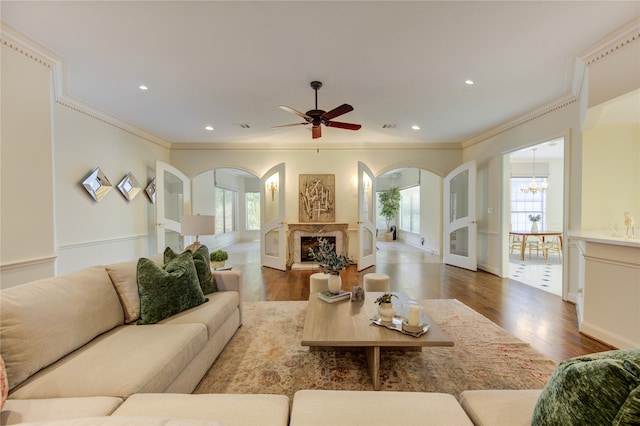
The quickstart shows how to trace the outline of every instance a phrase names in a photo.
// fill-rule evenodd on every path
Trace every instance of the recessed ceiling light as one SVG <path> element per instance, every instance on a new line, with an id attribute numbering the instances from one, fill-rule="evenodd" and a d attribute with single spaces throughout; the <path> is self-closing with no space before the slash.
<path id="1" fill-rule="evenodd" d="M 143 91 L 149 90 L 147 89 L 149 88 L 145 85 L 143 84 L 139 86 L 139 89 Z"/>
<path id="2" fill-rule="evenodd" d="M 474 81 L 470 79 L 466 79 L 468 80 L 465 80 L 465 83 L 468 85 L 473 85 L 474 83 Z"/>
<path id="3" fill-rule="evenodd" d="M 212 126 L 209 125 L 205 126 L 205 129 L 209 131 L 213 131 L 214 129 L 214 127 Z"/>
<path id="4" fill-rule="evenodd" d="M 412 125 L 411 128 L 414 130 L 420 130 L 420 126 L 416 125 Z"/>

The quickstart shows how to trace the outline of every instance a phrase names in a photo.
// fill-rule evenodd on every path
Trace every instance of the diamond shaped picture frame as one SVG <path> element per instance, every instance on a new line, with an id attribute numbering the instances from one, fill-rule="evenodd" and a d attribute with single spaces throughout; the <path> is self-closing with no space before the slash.
<path id="1" fill-rule="evenodd" d="M 85 178 L 82 183 L 83 187 L 96 202 L 100 202 L 107 194 L 111 190 L 113 186 L 108 179 L 100 169 L 99 167 L 90 172 Z"/>
<path id="2" fill-rule="evenodd" d="M 130 202 L 139 194 L 142 189 L 140 185 L 130 171 L 123 177 L 117 185 L 118 188 L 128 202 Z"/>
<path id="3" fill-rule="evenodd" d="M 149 200 L 152 204 L 155 204 L 156 198 L 156 180 L 154 177 L 149 183 L 145 189 L 145 193 L 146 193 Z"/>

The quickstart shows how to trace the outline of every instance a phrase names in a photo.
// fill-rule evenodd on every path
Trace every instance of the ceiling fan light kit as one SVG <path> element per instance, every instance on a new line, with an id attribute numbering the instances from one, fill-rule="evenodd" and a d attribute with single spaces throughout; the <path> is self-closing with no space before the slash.
<path id="1" fill-rule="evenodd" d="M 350 104 L 343 104 L 327 112 L 318 108 L 318 91 L 322 86 L 321 81 L 313 81 L 309 84 L 315 92 L 315 108 L 304 113 L 287 106 L 281 105 L 280 108 L 303 118 L 305 122 L 274 126 L 272 128 L 277 128 L 304 125 L 311 125 L 312 139 L 319 139 L 322 135 L 321 125 L 349 130 L 359 130 L 361 125 L 357 124 L 333 121 L 332 120 L 337 117 L 347 113 L 354 109 Z"/>

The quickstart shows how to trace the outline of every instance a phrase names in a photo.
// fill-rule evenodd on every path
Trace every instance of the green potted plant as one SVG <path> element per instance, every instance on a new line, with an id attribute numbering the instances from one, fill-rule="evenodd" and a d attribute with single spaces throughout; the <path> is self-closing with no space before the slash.
<path id="1" fill-rule="evenodd" d="M 397 296 L 391 293 L 385 293 L 378 297 L 375 301 L 378 305 L 378 312 L 380 316 L 380 320 L 384 322 L 391 322 L 396 313 L 395 309 L 392 304 L 392 298 Z"/>
<path id="2" fill-rule="evenodd" d="M 317 263 L 322 272 L 329 274 L 329 290 L 333 293 L 339 293 L 341 289 L 341 282 L 340 271 L 346 268 L 350 264 L 354 262 L 346 255 L 337 253 L 334 244 L 330 243 L 328 239 L 319 237 L 318 240 L 318 244 L 317 248 L 309 247 L 309 256 L 313 261 Z"/>
<path id="3" fill-rule="evenodd" d="M 385 241 L 393 241 L 393 236 L 390 230 L 390 221 L 397 216 L 400 206 L 401 195 L 398 187 L 392 187 L 387 190 L 380 193 L 379 198 L 380 207 L 381 207 L 380 213 L 386 220 L 386 224 Z"/>
<path id="4" fill-rule="evenodd" d="M 224 266 L 225 262 L 228 258 L 228 253 L 222 250 L 218 250 L 211 253 L 210 254 L 211 266 L 214 268 L 219 268 Z"/>

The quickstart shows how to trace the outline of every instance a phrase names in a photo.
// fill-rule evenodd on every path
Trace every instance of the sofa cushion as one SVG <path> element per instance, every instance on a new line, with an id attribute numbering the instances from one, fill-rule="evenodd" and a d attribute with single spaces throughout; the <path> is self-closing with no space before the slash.
<path id="1" fill-rule="evenodd" d="M 640 396 L 638 392 L 640 385 L 640 349 L 603 352 L 565 360 L 559 364 L 538 399 L 533 412 L 532 425 L 561 424 L 565 425 L 580 424 L 606 424 L 617 425 L 636 424 L 640 418 Z"/>
<path id="2" fill-rule="evenodd" d="M 159 322 L 165 324 L 182 324 L 197 323 L 206 325 L 208 332 L 208 338 L 211 338 L 239 306 L 239 293 L 231 291 L 213 293 L 208 295 L 209 301 L 205 304 L 199 306 L 182 312 L 165 319 Z"/>
<path id="3" fill-rule="evenodd" d="M 163 319 L 206 302 L 207 300 L 204 296 L 198 281 L 191 251 L 185 251 L 173 259 L 162 268 L 149 259 L 143 258 L 138 259 L 137 277 L 140 300 L 140 318 L 137 323 L 138 325 L 153 324 Z"/>
<path id="4" fill-rule="evenodd" d="M 137 260 L 130 261 L 106 265 L 105 267 L 120 299 L 124 311 L 125 319 L 125 323 L 131 323 L 137 320 L 140 315 L 140 301 L 137 280 Z M 147 258 L 159 265 L 163 265 L 163 254 L 156 254 Z"/>
<path id="5" fill-rule="evenodd" d="M 0 424 L 5 425 L 12 425 L 17 423 L 47 421 L 48 422 L 93 416 L 107 416 L 113 413 L 116 408 L 124 401 L 120 398 L 110 397 L 89 397 L 87 398 L 67 398 L 33 399 L 22 400 L 12 399 L 8 400 L 5 408 L 0 414 Z"/>
<path id="6" fill-rule="evenodd" d="M 282 395 L 247 394 L 136 394 L 130 397 L 113 413 L 113 417 L 122 416 L 138 416 L 151 415 L 166 416 L 175 418 L 204 419 L 214 419 L 228 426 L 236 425 L 241 426 L 251 425 L 270 426 L 288 426 L 289 410 L 289 397 Z"/>
<path id="7" fill-rule="evenodd" d="M 9 397 L 18 399 L 35 398 L 106 396 L 125 398 L 137 392 L 163 392 L 185 369 L 207 343 L 207 328 L 201 324 L 164 324 L 162 325 L 129 325 L 121 326 L 98 337 L 88 344 L 49 367 L 37 373 L 12 392 Z"/>
<path id="8" fill-rule="evenodd" d="M 123 310 L 108 274 L 103 266 L 93 266 L 69 274 L 28 283 L 2 290 L 0 300 L 0 350 L 6 366 L 9 385 L 11 390 L 39 370 L 55 362 L 93 339 L 102 333 L 122 324 L 124 320 Z"/>
<path id="9" fill-rule="evenodd" d="M 475 390 L 462 392 L 460 396 L 460 404 L 472 421 L 475 426 L 506 426 L 531 425 L 531 420 L 534 407 L 541 392 L 540 388 L 537 390 Z"/>
<path id="10" fill-rule="evenodd" d="M 196 269 L 199 282 L 204 295 L 217 291 L 216 282 L 212 274 L 208 249 L 206 245 L 201 245 L 193 254 L 193 259 Z M 167 263 L 178 256 L 170 247 L 166 247 L 164 254 L 164 262 Z"/>
<path id="11" fill-rule="evenodd" d="M 152 416 L 110 417 L 112 416 L 105 416 L 103 417 L 86 417 L 53 421 L 36 422 L 23 424 L 20 426 L 226 426 L 215 420 L 195 419 L 183 419 L 166 417 Z"/>
<path id="12" fill-rule="evenodd" d="M 436 425 L 440 426 L 451 425 L 459 426 L 466 425 L 473 425 L 455 398 L 451 394 L 419 392 L 364 391 L 305 390 L 295 392 L 292 408 L 290 422 L 290 426 L 303 425 L 307 426 L 320 425 L 361 425 L 365 426 L 412 425 Z"/>

